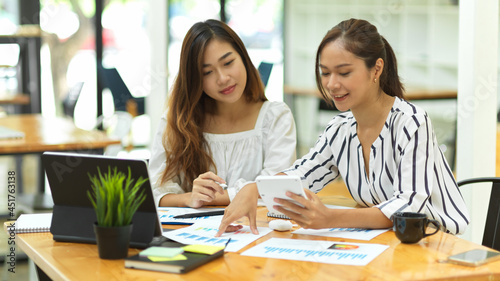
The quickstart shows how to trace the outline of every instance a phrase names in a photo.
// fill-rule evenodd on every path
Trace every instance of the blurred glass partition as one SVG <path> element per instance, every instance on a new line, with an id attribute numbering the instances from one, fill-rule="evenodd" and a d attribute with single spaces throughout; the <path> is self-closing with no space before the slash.
<path id="1" fill-rule="evenodd" d="M 170 0 L 168 8 L 168 85 L 170 88 L 178 72 L 179 66 L 181 48 L 184 37 L 187 32 L 192 25 L 197 22 L 209 19 L 220 19 L 220 4 L 219 0 L 206 0 L 202 1 L 194 0 Z"/>
<path id="2" fill-rule="evenodd" d="M 226 0 L 226 17 L 228 25 L 232 27 L 239 35 L 242 39 L 256 68 L 260 66 L 262 62 L 269 63 L 273 65 L 266 88 L 266 96 L 271 100 L 283 101 L 283 0 L 268 0 L 264 1 L 256 0 Z"/>
<path id="3" fill-rule="evenodd" d="M 264 1 L 254 0 L 228 0 L 224 1 L 214 0 L 199 1 L 193 0 L 182 1 L 169 0 L 169 40 L 168 55 L 169 85 L 170 87 L 178 72 L 181 45 L 186 32 L 194 23 L 210 19 L 221 19 L 220 12 L 225 11 L 225 18 L 228 24 L 242 39 L 256 68 L 263 62 L 272 64 L 272 70 L 269 74 L 266 92 L 268 99 L 282 101 L 283 97 L 283 0 L 268 0 Z M 225 3 L 225 7 L 221 10 L 221 2 Z"/>

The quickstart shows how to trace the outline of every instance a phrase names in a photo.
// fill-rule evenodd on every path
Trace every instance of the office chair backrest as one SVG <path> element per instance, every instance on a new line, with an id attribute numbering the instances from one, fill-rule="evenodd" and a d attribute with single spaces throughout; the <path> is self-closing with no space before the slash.
<path id="1" fill-rule="evenodd" d="M 136 98 L 132 95 L 116 68 L 105 68 L 101 66 L 100 71 L 101 74 L 100 77 L 102 80 L 104 88 L 108 88 L 112 93 L 115 111 L 126 111 L 132 114 L 130 111 L 130 102 L 134 103 L 134 109 L 135 113 L 132 115 L 141 115 L 145 113 L 145 102 L 144 98 Z"/>
<path id="2" fill-rule="evenodd" d="M 492 182 L 492 187 L 488 209 L 482 244 L 483 245 L 500 251 L 500 177 L 490 177 L 488 178 L 473 178 L 464 180 L 457 182 L 458 186 L 461 186 L 474 183 L 488 182 Z"/>
<path id="3" fill-rule="evenodd" d="M 271 63 L 265 62 L 261 62 L 258 68 L 259 73 L 264 86 L 267 86 L 270 76 L 273 66 L 273 64 Z"/>
<path id="4" fill-rule="evenodd" d="M 84 82 L 78 82 L 71 87 L 63 101 L 63 106 L 64 114 L 69 117 L 74 118 L 74 111 L 79 97 L 84 84 Z"/>

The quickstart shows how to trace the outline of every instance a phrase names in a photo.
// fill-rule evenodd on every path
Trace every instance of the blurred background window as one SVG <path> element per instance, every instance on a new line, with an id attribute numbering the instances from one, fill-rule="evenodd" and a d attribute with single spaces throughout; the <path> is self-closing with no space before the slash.
<path id="1" fill-rule="evenodd" d="M 169 0 L 169 17 L 168 26 L 169 40 L 168 55 L 169 85 L 170 87 L 178 71 L 182 41 L 189 28 L 196 22 L 212 19 L 224 20 L 240 37 L 245 45 L 256 68 L 263 62 L 272 63 L 273 67 L 266 89 L 266 95 L 270 100 L 283 101 L 283 0 L 228 0 L 224 1 L 214 0 L 199 1 L 193 0 Z M 220 16 L 222 10 L 224 15 Z"/>
<path id="2" fill-rule="evenodd" d="M 72 86 L 79 82 L 84 82 L 74 114 L 74 119 L 77 126 L 84 128 L 91 128 L 95 122 L 97 113 L 96 98 L 96 59 L 94 41 L 95 31 L 93 20 L 95 13 L 95 1 L 91 0 L 70 1 L 40 0 L 40 27 L 42 31 L 41 63 L 42 97 L 42 114 L 46 116 L 62 115 L 63 108 L 62 103 Z M 80 110 L 81 106 L 86 107 L 83 114 Z"/>
<path id="3" fill-rule="evenodd" d="M 0 44 L 0 96 L 5 96 L 12 95 L 17 93 L 18 85 L 16 66 L 18 64 L 20 49 L 19 44 Z M 4 0 L 0 2 L 0 35 L 8 35 L 16 33 L 19 23 L 19 13 L 18 0 Z M 4 112 L 2 108 L 0 112 Z"/>
<path id="4" fill-rule="evenodd" d="M 75 110 L 74 117 L 76 125 L 85 129 L 91 129 L 95 124 L 97 116 L 96 79 L 96 70 L 95 31 L 94 26 L 95 0 L 65 1 L 41 0 L 41 28 L 45 32 L 42 50 L 42 81 L 53 81 L 42 85 L 42 106 L 44 115 L 58 114 L 61 101 L 74 85 L 80 82 L 84 82 Z M 103 54 L 102 63 L 104 68 L 116 68 L 132 95 L 138 97 L 143 97 L 148 94 L 147 83 L 150 74 L 150 49 L 146 25 L 147 16 L 145 11 L 146 1 L 138 0 L 113 0 L 105 2 L 102 16 Z M 103 115 L 110 116 L 114 111 L 112 93 L 107 89 L 103 93 Z"/>

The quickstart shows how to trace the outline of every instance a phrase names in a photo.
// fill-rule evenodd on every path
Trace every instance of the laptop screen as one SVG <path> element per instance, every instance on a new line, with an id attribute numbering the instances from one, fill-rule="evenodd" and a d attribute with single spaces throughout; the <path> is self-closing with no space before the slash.
<path id="1" fill-rule="evenodd" d="M 98 155 L 52 152 L 45 152 L 42 156 L 42 164 L 45 170 L 51 191 L 54 204 L 51 232 L 56 241 L 96 243 L 93 225 L 96 221 L 96 214 L 86 192 L 92 189 L 89 175 L 96 175 L 99 168 L 102 174 L 108 171 L 108 167 L 115 168 L 127 175 L 130 167 L 132 179 L 149 178 L 146 161 L 137 159 L 125 159 Z M 162 230 L 154 200 L 150 183 L 148 179 L 141 187 L 145 192 L 146 198 L 137 211 L 132 220 L 133 227 L 129 246 L 142 248 L 147 247 L 154 237 L 162 235 Z"/>

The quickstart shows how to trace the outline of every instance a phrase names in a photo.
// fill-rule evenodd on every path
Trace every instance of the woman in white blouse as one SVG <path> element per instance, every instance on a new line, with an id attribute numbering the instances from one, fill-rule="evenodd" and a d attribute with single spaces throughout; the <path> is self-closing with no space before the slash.
<path id="1" fill-rule="evenodd" d="M 275 206 L 277 210 L 287 215 L 304 228 L 324 228 L 345 227 L 368 228 L 387 228 L 393 226 L 392 217 L 396 212 L 407 211 L 424 213 L 441 223 L 442 230 L 451 233 L 463 233 L 469 222 L 469 214 L 451 170 L 439 148 L 430 120 L 425 111 L 403 99 L 404 88 L 398 77 L 396 57 L 390 45 L 368 21 L 352 19 L 342 22 L 330 30 L 319 45 L 316 57 L 316 83 L 325 100 L 334 102 L 336 107 L 345 112 L 334 117 L 309 153 L 282 173 L 304 177 L 308 181 L 307 200 L 294 194 L 287 195 L 298 201 L 303 207 L 281 199 L 274 199 L 286 208 Z M 227 208 L 217 235 L 233 230 L 232 222 L 244 216 L 249 217 L 252 231 L 256 233 L 255 214 L 258 196 L 255 184 L 244 187 Z M 368 208 L 350 209 L 328 209 L 314 194 L 340 175 L 343 179 L 350 193 L 357 203 Z"/>
<path id="2" fill-rule="evenodd" d="M 265 96 L 264 88 L 258 72 L 252 63 L 241 40 L 232 29 L 222 22 L 215 20 L 208 20 L 193 25 L 185 36 L 182 47 L 179 72 L 170 95 L 167 110 L 162 118 L 152 146 L 152 155 L 149 166 L 157 206 L 186 206 L 196 208 L 207 205 L 227 205 L 240 189 L 249 183 L 253 182 L 258 175 L 273 175 L 291 165 L 295 159 L 296 139 L 295 124 L 290 110 L 283 102 L 269 102 Z M 222 188 L 223 184 L 227 185 L 227 191 Z"/>

